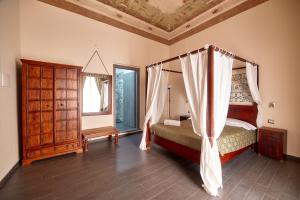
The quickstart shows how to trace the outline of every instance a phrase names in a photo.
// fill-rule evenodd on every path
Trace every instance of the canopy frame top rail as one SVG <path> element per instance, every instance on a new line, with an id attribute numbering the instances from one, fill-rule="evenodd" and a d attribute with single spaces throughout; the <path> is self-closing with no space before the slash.
<path id="1" fill-rule="evenodd" d="M 189 53 L 191 54 L 195 54 L 195 53 L 204 51 L 209 49 L 210 48 L 221 53 L 226 54 L 229 56 L 233 57 L 233 58 L 242 62 L 247 62 L 252 64 L 258 66 L 258 64 L 241 57 L 234 54 L 224 49 L 222 49 L 216 46 L 212 45 L 208 45 L 199 49 L 194 50 L 190 52 L 183 54 L 182 55 L 173 57 L 159 62 L 151 64 L 146 66 L 146 69 L 149 68 L 153 67 L 157 65 L 166 63 L 179 59 L 181 57 L 186 57 Z"/>

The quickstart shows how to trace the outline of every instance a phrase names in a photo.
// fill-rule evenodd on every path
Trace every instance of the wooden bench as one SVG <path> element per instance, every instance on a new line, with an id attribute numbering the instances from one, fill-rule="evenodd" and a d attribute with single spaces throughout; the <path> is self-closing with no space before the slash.
<path id="1" fill-rule="evenodd" d="M 118 144 L 118 135 L 119 133 L 117 128 L 110 126 L 106 127 L 105 127 L 89 129 L 82 130 L 83 148 L 84 151 L 88 151 L 88 139 L 91 139 L 104 136 L 108 136 L 110 140 L 112 137 L 112 135 L 115 135 L 115 144 Z"/>

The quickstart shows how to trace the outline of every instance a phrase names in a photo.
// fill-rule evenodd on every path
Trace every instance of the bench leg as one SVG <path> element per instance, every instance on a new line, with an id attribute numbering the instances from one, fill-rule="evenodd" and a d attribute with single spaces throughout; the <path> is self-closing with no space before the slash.
<path id="1" fill-rule="evenodd" d="M 118 144 L 118 133 L 115 133 L 115 144 Z"/>
<path id="2" fill-rule="evenodd" d="M 109 135 L 108 138 L 110 142 L 112 139 L 112 135 Z"/>
<path id="3" fill-rule="evenodd" d="M 83 146 L 84 152 L 87 152 L 88 150 L 88 140 L 86 139 L 84 140 L 83 141 Z"/>

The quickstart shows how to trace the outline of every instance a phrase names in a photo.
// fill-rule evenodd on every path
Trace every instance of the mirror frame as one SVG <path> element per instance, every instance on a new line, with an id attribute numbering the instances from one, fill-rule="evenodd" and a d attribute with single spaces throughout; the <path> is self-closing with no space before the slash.
<path id="1" fill-rule="evenodd" d="M 81 112 L 82 116 L 89 116 L 106 115 L 111 115 L 112 113 L 112 75 L 102 74 L 93 73 L 81 72 Z M 83 77 L 84 75 L 87 76 L 93 76 L 97 77 L 102 76 L 104 75 L 108 77 L 109 82 L 108 89 L 108 109 L 107 111 L 97 112 L 88 112 L 84 113 L 83 110 L 83 85 L 84 85 L 83 81 Z"/>

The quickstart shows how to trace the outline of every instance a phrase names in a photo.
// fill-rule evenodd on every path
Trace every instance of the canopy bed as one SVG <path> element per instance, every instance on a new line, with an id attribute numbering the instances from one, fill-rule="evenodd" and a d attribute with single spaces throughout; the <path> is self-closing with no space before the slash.
<path id="1" fill-rule="evenodd" d="M 256 144 L 256 131 L 239 127 L 234 127 L 237 120 L 242 120 L 242 124 L 249 126 L 262 127 L 262 117 L 261 100 L 258 89 L 258 65 L 224 50 L 212 45 L 207 45 L 205 47 L 146 67 L 147 78 L 146 105 L 146 113 L 144 129 L 140 149 L 145 150 L 150 149 L 151 134 L 153 142 L 171 151 L 200 165 L 200 172 L 203 182 L 203 186 L 206 191 L 213 196 L 217 196 L 220 188 L 222 188 L 222 178 L 221 163 L 224 164 L 242 152 Z M 167 94 L 168 77 L 170 73 L 182 73 L 191 116 L 189 120 L 184 121 L 179 127 L 162 125 L 158 123 L 162 114 Z M 229 105 L 233 58 L 246 63 L 246 69 L 247 79 L 252 98 L 255 103 L 251 105 Z M 162 64 L 178 59 L 180 59 L 182 72 L 167 69 L 163 69 Z M 227 118 L 232 118 L 233 122 L 227 126 Z M 230 143 L 232 138 L 238 138 L 236 142 Z"/>

